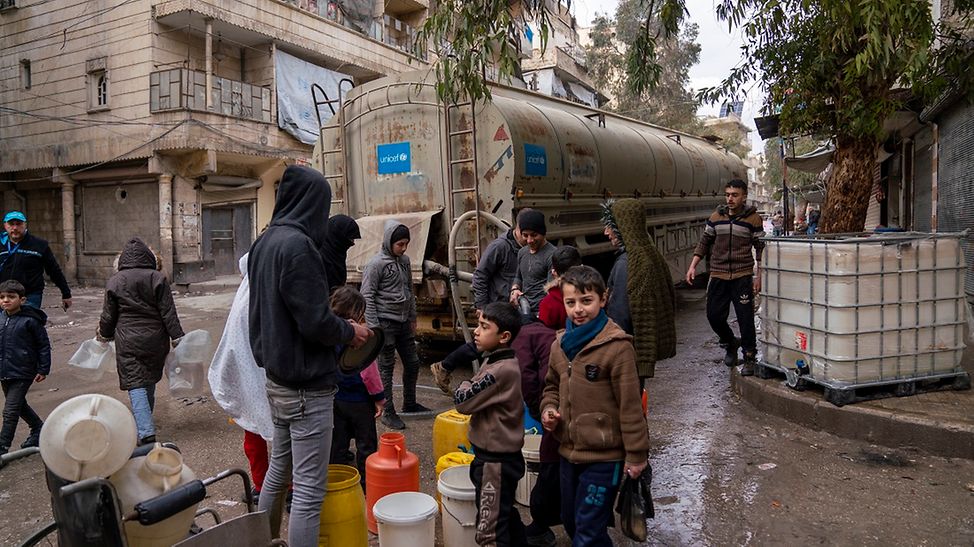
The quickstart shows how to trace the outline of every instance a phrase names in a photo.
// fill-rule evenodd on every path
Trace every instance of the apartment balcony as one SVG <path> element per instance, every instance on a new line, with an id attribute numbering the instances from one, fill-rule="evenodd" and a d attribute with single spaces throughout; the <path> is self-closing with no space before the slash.
<path id="1" fill-rule="evenodd" d="M 211 99 L 210 108 L 206 103 L 206 72 L 178 68 L 150 73 L 150 112 L 155 113 L 176 110 L 188 110 L 221 114 L 227 116 L 267 123 L 272 122 L 270 89 L 226 78 L 213 77 L 213 87 L 210 93 Z"/>
<path id="2" fill-rule="evenodd" d="M 155 19 L 166 26 L 202 36 L 208 21 L 214 34 L 239 45 L 262 48 L 273 42 L 280 48 L 297 52 L 303 58 L 329 68 L 337 69 L 358 79 L 366 81 L 389 74 L 415 70 L 424 64 L 417 66 L 416 59 L 425 60 L 425 52 L 415 51 L 415 29 L 403 20 L 407 19 L 415 24 L 424 17 L 428 0 L 396 0 L 404 10 L 419 7 L 408 15 L 391 14 L 387 8 L 385 16 L 377 19 L 368 14 L 345 13 L 338 3 L 321 0 L 237 0 L 153 0 L 152 11 Z"/>
<path id="3" fill-rule="evenodd" d="M 584 84 L 590 88 L 594 87 L 586 68 L 585 50 L 577 46 L 554 46 L 550 44 L 543 53 L 539 49 L 535 49 L 532 58 L 523 60 L 521 64 L 523 72 L 546 69 L 554 69 L 562 76 L 567 75 L 569 79 Z"/>

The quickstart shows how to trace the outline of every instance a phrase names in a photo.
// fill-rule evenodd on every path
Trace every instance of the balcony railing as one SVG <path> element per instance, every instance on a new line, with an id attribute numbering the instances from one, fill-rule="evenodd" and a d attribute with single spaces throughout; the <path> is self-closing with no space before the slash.
<path id="1" fill-rule="evenodd" d="M 338 2 L 323 0 L 284 0 L 300 9 L 313 13 L 363 34 L 373 39 L 425 60 L 427 56 L 425 51 L 420 51 L 416 46 L 416 29 L 397 18 L 390 15 L 384 15 L 378 18 L 373 18 L 370 23 L 363 27 L 362 22 L 354 22 L 345 16 Z M 362 30 L 367 27 L 368 31 Z"/>
<path id="2" fill-rule="evenodd" d="M 271 89 L 225 78 L 213 77 L 213 87 L 211 91 L 211 109 L 206 106 L 206 73 L 182 68 L 161 71 L 150 73 L 150 112 L 174 110 L 190 110 L 219 113 L 224 115 L 270 123 L 272 119 L 271 114 Z"/>

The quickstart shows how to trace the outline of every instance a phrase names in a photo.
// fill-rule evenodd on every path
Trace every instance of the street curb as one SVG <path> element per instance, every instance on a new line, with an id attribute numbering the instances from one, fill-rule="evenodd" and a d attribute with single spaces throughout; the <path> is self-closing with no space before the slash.
<path id="1" fill-rule="evenodd" d="M 857 404 L 838 407 L 812 394 L 797 392 L 783 385 L 780 379 L 763 380 L 756 377 L 741 377 L 735 368 L 730 370 L 731 389 L 757 409 L 780 417 L 802 426 L 831 433 L 842 437 L 859 440 L 894 448 L 915 447 L 937 456 L 974 459 L 974 424 L 934 420 L 924 416 L 899 413 Z"/>

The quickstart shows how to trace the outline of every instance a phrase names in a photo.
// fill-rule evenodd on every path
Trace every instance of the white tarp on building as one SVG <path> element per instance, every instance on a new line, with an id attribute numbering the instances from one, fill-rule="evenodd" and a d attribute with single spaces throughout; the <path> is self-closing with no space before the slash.
<path id="1" fill-rule="evenodd" d="M 339 97 L 339 86 L 342 79 L 346 78 L 351 80 L 350 76 L 318 66 L 278 50 L 275 54 L 275 78 L 276 82 L 278 125 L 283 129 L 305 144 L 314 144 L 319 138 L 318 118 L 316 114 L 311 88 L 312 84 L 318 84 L 331 100 Z M 331 110 L 323 104 L 320 111 L 322 125 L 332 116 Z M 344 85 L 345 92 L 350 87 L 347 81 Z"/>

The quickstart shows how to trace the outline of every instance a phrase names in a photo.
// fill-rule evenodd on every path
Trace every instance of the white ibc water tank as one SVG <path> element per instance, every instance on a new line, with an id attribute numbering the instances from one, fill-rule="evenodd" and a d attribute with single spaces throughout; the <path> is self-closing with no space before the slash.
<path id="1" fill-rule="evenodd" d="M 926 234 L 910 233 L 854 237 L 776 238 L 768 241 L 763 267 L 762 340 L 766 362 L 791 369 L 799 358 L 809 364 L 812 378 L 826 383 L 855 385 L 931 376 L 957 371 L 965 344 L 963 337 L 966 315 L 963 278 L 967 266 L 960 243 L 961 234 Z"/>

